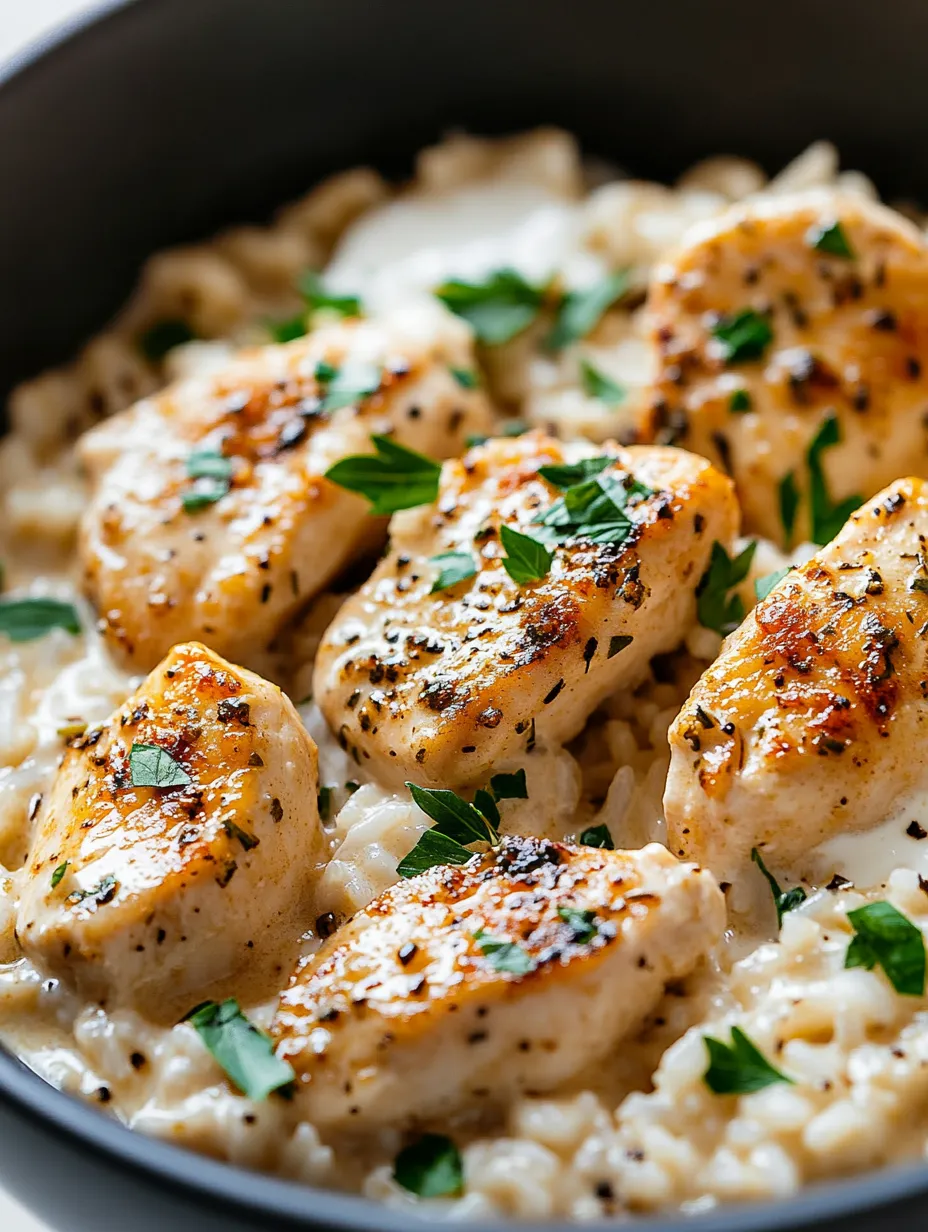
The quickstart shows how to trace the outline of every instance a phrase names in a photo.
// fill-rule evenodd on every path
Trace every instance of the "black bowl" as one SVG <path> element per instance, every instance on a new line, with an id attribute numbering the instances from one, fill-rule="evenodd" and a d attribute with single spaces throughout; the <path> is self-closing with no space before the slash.
<path id="1" fill-rule="evenodd" d="M 928 199 L 928 108 L 924 99 L 928 8 L 921 0 L 785 0 L 750 6 L 742 0 L 443 0 L 338 0 L 140 0 L 102 5 L 98 19 L 67 28 L 0 73 L 0 395 L 17 381 L 65 358 L 118 307 L 145 255 L 169 244 L 206 235 L 225 223 L 260 218 L 326 172 L 366 160 L 401 174 L 415 150 L 451 126 L 502 132 L 551 121 L 576 130 L 590 151 L 617 159 L 644 176 L 667 177 L 709 152 L 744 153 L 776 169 L 819 135 L 835 140 L 850 163 L 871 173 L 886 193 Z M 409 1231 L 410 1217 L 357 1199 L 257 1176 L 133 1134 L 102 1113 L 54 1090 L 0 1049 L 0 1176 L 13 1192 L 55 1227 L 73 1232 L 172 1232 L 340 1228 Z M 928 1167 L 918 1166 L 838 1181 L 783 1203 L 730 1209 L 696 1218 L 648 1221 L 656 1229 L 693 1228 L 697 1232 L 830 1228 L 862 1232 L 923 1226 Z"/>

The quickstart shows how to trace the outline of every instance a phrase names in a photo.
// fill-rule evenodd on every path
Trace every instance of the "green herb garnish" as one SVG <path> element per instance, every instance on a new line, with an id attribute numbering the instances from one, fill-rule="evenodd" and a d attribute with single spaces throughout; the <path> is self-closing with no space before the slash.
<path id="1" fill-rule="evenodd" d="M 714 338 L 721 343 L 724 360 L 728 363 L 760 359 L 773 339 L 773 333 L 767 317 L 751 309 L 744 309 L 734 314 L 720 318 L 711 331 Z"/>
<path id="2" fill-rule="evenodd" d="M 615 850 L 615 844 L 607 825 L 602 824 L 597 826 L 587 828 L 580 835 L 579 840 L 581 844 L 596 848 Z"/>
<path id="3" fill-rule="evenodd" d="M 28 642 L 42 637 L 59 627 L 72 635 L 80 634 L 81 628 L 78 612 L 71 603 L 47 597 L 0 598 L 0 632 L 16 643 Z"/>
<path id="4" fill-rule="evenodd" d="M 729 401 L 729 408 L 732 413 L 745 413 L 751 410 L 752 404 L 750 396 L 746 390 L 742 389 L 737 389 L 731 395 Z"/>
<path id="5" fill-rule="evenodd" d="M 534 958 L 519 944 L 492 936 L 481 930 L 474 934 L 474 938 L 483 954 L 487 957 L 495 970 L 520 976 L 527 974 L 536 969 L 537 964 Z"/>
<path id="6" fill-rule="evenodd" d="M 313 271 L 307 271 L 297 280 L 297 288 L 305 302 L 310 313 L 326 312 L 343 317 L 357 317 L 363 315 L 363 308 L 360 298 L 355 295 L 334 294 L 325 290 L 320 273 Z"/>
<path id="7" fill-rule="evenodd" d="M 536 473 L 554 486 L 563 490 L 582 484 L 596 477 L 614 462 L 615 458 L 609 455 L 583 459 L 575 463 L 542 465 Z"/>
<path id="8" fill-rule="evenodd" d="M 574 941 L 579 944 L 585 944 L 591 941 L 597 936 L 599 931 L 596 921 L 596 915 L 594 911 L 561 906 L 557 910 L 558 917 L 571 927 Z"/>
<path id="9" fill-rule="evenodd" d="M 791 545 L 800 498 L 793 472 L 790 472 L 779 480 L 778 491 L 780 516 L 784 531 L 784 541 L 787 548 Z"/>
<path id="10" fill-rule="evenodd" d="M 626 511 L 627 502 L 634 497 L 640 500 L 653 495 L 653 491 L 629 476 L 606 475 L 600 466 L 602 459 L 588 459 L 586 465 L 600 470 L 599 474 L 570 485 L 552 505 L 532 520 L 543 528 L 536 532 L 536 537 L 548 543 L 561 544 L 577 539 L 598 543 L 622 544 L 630 537 L 634 526 Z M 571 467 L 540 468 L 555 472 L 571 472 Z"/>
<path id="11" fill-rule="evenodd" d="M 134 743 L 131 748 L 129 758 L 131 785 L 135 787 L 145 787 L 168 788 L 189 785 L 192 780 L 182 766 L 164 749 L 155 745 L 140 743 Z"/>
<path id="12" fill-rule="evenodd" d="M 810 478 L 810 502 L 811 538 L 814 543 L 821 546 L 830 542 L 843 527 L 848 518 L 862 503 L 864 498 L 859 495 L 853 495 L 835 503 L 831 501 L 821 459 L 822 452 L 841 442 L 840 424 L 835 413 L 830 413 L 823 421 L 807 451 L 807 461 Z"/>
<path id="13" fill-rule="evenodd" d="M 807 234 L 807 242 L 815 249 L 829 254 L 847 259 L 854 259 L 855 255 L 841 223 L 837 220 L 829 224 L 821 224 L 812 228 Z"/>
<path id="14" fill-rule="evenodd" d="M 791 1079 L 773 1067 L 739 1027 L 733 1026 L 731 1030 L 731 1045 L 709 1036 L 703 1037 L 709 1057 L 709 1065 L 703 1076 L 704 1082 L 712 1092 L 719 1095 L 752 1093 L 777 1083 L 792 1083 Z"/>
<path id="15" fill-rule="evenodd" d="M 747 577 L 756 548 L 755 540 L 733 559 L 719 542 L 715 541 L 712 547 L 709 566 L 697 586 L 697 613 L 700 624 L 725 636 L 739 626 L 745 615 L 743 600 L 737 594 L 729 596 L 729 591 Z"/>
<path id="16" fill-rule="evenodd" d="M 474 804 L 468 803 L 451 790 L 422 788 L 408 781 L 407 786 L 415 803 L 435 822 L 439 831 L 463 845 L 481 841 L 494 844 L 500 840 L 495 828 Z"/>
<path id="17" fill-rule="evenodd" d="M 197 1032 L 206 1047 L 236 1087 L 250 1099 L 257 1101 L 265 1099 L 268 1095 L 293 1081 L 296 1076 L 290 1064 L 276 1056 L 271 1039 L 248 1021 L 235 999 L 228 999 L 222 1003 L 208 1002 L 194 1010 L 187 1019 Z"/>
<path id="18" fill-rule="evenodd" d="M 365 398 L 377 393 L 382 383 L 382 370 L 375 364 L 364 362 L 348 362 L 331 376 L 326 385 L 325 394 L 320 408 L 320 413 L 329 413 L 347 406 L 355 406 Z M 317 367 L 316 378 L 322 380 Z"/>
<path id="19" fill-rule="evenodd" d="M 600 401 L 610 407 L 618 407 L 627 399 L 627 389 L 585 359 L 581 359 L 579 365 L 582 389 L 587 396 Z"/>
<path id="20" fill-rule="evenodd" d="M 56 889 L 64 877 L 69 867 L 70 861 L 64 861 L 54 869 L 51 879 L 51 888 Z"/>
<path id="21" fill-rule="evenodd" d="M 138 339 L 138 345 L 144 356 L 152 363 L 159 363 L 164 359 L 168 352 L 179 346 L 195 340 L 195 335 L 188 323 L 182 319 L 165 319 L 150 326 Z"/>
<path id="22" fill-rule="evenodd" d="M 470 390 L 479 387 L 479 379 L 478 375 L 474 370 L 455 367 L 450 367 L 451 374 L 460 387 Z"/>
<path id="23" fill-rule="evenodd" d="M 886 901 L 878 901 L 848 912 L 847 917 L 856 934 L 848 947 L 844 968 L 863 967 L 870 970 L 877 965 L 881 966 L 896 991 L 903 995 L 922 996 L 925 990 L 926 956 L 923 934 L 907 917 Z"/>
<path id="24" fill-rule="evenodd" d="M 783 891 L 774 877 L 767 868 L 758 850 L 755 846 L 751 852 L 751 859 L 757 866 L 769 885 L 773 898 L 777 914 L 778 926 L 782 926 L 783 915 L 799 906 L 806 901 L 807 895 L 803 887 L 796 886 L 787 891 Z"/>
<path id="25" fill-rule="evenodd" d="M 386 436 L 374 435 L 371 439 L 377 454 L 352 455 L 337 462 L 326 472 L 326 478 L 341 487 L 364 496 L 371 502 L 371 514 L 388 515 L 400 510 L 433 503 L 437 497 L 441 468 L 437 462 L 398 444 Z"/>
<path id="26" fill-rule="evenodd" d="M 462 865 L 472 858 L 474 853 L 461 844 L 441 832 L 436 826 L 422 833 L 415 847 L 397 864 L 397 873 L 402 878 L 411 878 L 433 867 L 445 865 Z"/>
<path id="27" fill-rule="evenodd" d="M 627 292 L 629 284 L 629 270 L 619 270 L 608 275 L 586 288 L 569 292 L 563 296 L 557 314 L 554 326 L 544 343 L 549 350 L 558 351 L 588 335 L 595 327 L 608 309 Z"/>
<path id="28" fill-rule="evenodd" d="M 512 773 L 499 773 L 492 776 L 490 780 L 490 787 L 497 801 L 507 799 L 528 799 L 528 794 L 525 768 Z"/>
<path id="29" fill-rule="evenodd" d="M 466 863 L 474 854 L 467 846 L 480 841 L 495 847 L 499 842 L 500 815 L 496 802 L 505 799 L 528 799 L 525 770 L 513 772 L 495 775 L 490 779 L 490 791 L 483 788 L 477 791 L 472 805 L 450 790 L 421 788 L 411 783 L 406 784 L 415 802 L 437 825 L 420 836 L 416 845 L 398 865 L 397 872 L 402 877 L 409 878 L 437 865 Z"/>
<path id="30" fill-rule="evenodd" d="M 187 476 L 195 481 L 194 485 L 181 494 L 182 506 L 190 513 L 218 501 L 230 491 L 233 468 L 232 460 L 215 451 L 196 451 L 188 457 L 186 467 Z"/>
<path id="31" fill-rule="evenodd" d="M 295 316 L 277 321 L 271 320 L 266 322 L 267 329 L 273 341 L 279 344 L 285 344 L 306 335 L 308 328 L 307 316 L 305 312 Z"/>
<path id="32" fill-rule="evenodd" d="M 766 598 L 770 593 L 792 570 L 793 566 L 786 566 L 786 567 L 755 579 L 754 584 L 755 596 L 759 602 Z"/>
<path id="33" fill-rule="evenodd" d="M 610 659 L 632 644 L 634 638 L 629 635 L 612 635 L 610 639 L 607 655 L 607 659 Z"/>
<path id="34" fill-rule="evenodd" d="M 431 594 L 447 589 L 475 576 L 477 571 L 477 564 L 473 556 L 467 552 L 445 552 L 429 558 L 431 562 L 439 567 L 439 573 L 429 592 Z"/>
<path id="35" fill-rule="evenodd" d="M 550 569 L 554 554 L 535 538 L 504 524 L 500 528 L 500 540 L 506 554 L 502 562 L 507 573 L 517 584 L 522 585 L 543 579 Z"/>
<path id="36" fill-rule="evenodd" d="M 482 285 L 451 279 L 434 292 L 448 309 L 468 322 L 480 342 L 489 345 L 498 345 L 507 342 L 525 330 L 537 317 L 543 302 L 544 290 L 527 283 L 517 271 L 510 269 L 501 269 L 489 275 Z"/>
<path id="37" fill-rule="evenodd" d="M 331 817 L 333 790 L 331 786 L 323 785 L 318 788 L 317 795 L 317 806 L 320 818 L 323 822 L 328 821 Z"/>
<path id="38" fill-rule="evenodd" d="M 463 1172 L 463 1162 L 459 1151 L 451 1139 L 442 1135 L 425 1134 L 414 1143 L 401 1150 L 394 1161 L 393 1179 L 404 1189 L 422 1198 L 431 1198 L 456 1195 L 462 1192 L 464 1183 Z"/>

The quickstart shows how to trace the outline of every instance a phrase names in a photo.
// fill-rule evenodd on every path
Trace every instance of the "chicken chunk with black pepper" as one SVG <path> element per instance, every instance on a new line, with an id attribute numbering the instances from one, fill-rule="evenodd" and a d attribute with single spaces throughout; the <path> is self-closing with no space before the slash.
<path id="1" fill-rule="evenodd" d="M 704 863 L 721 878 L 734 881 L 756 847 L 773 864 L 802 870 L 816 844 L 843 832 L 868 829 L 887 818 L 897 800 L 926 781 L 925 762 L 919 753 L 928 735 L 928 485 L 914 477 L 893 483 L 853 516 L 835 540 L 805 564 L 789 572 L 753 610 L 700 679 L 670 730 L 672 757 L 664 800 L 669 846 L 676 855 Z"/>
<path id="2" fill-rule="evenodd" d="M 178 645 L 109 721 L 72 740 L 49 796 L 39 814 L 28 860 L 21 875 L 16 930 L 24 952 L 41 967 L 109 1006 L 126 1002 L 159 1021 L 173 1021 L 206 996 L 243 988 L 265 997 L 279 987 L 280 973 L 295 961 L 298 935 L 311 923 L 313 881 L 326 862 L 327 850 L 317 808 L 317 751 L 293 707 L 277 687 L 194 644 Z"/>
<path id="3" fill-rule="evenodd" d="M 695 592 L 716 540 L 728 546 L 737 530 L 738 513 L 730 481 L 702 459 L 677 449 L 562 444 L 540 432 L 518 438 L 492 440 L 443 466 L 436 503 L 393 516 L 390 550 L 364 586 L 344 604 L 324 637 L 315 665 L 314 696 L 341 743 L 383 783 L 450 787 L 482 781 L 498 763 L 538 744 L 555 745 L 575 737 L 596 705 L 617 688 L 631 687 L 642 677 L 652 656 L 676 647 L 695 620 Z M 548 527 L 552 559 L 541 577 L 516 581 L 505 569 L 504 529 L 537 536 L 546 530 L 537 520 L 570 497 L 563 471 L 588 464 L 623 508 L 597 497 L 600 516 L 573 530 Z M 462 580 L 436 590 L 449 553 L 467 566 Z"/>
<path id="4" fill-rule="evenodd" d="M 899 214 L 863 199 L 821 191 L 739 204 L 719 219 L 693 229 L 688 243 L 656 267 L 648 299 L 660 372 L 640 424 L 640 440 L 680 444 L 714 461 L 734 477 L 747 531 L 781 543 L 828 542 L 835 531 L 822 504 L 856 506 L 899 476 L 928 469 L 928 249 L 919 231 Z M 808 456 L 827 418 L 834 418 L 824 451 Z"/>
<path id="5" fill-rule="evenodd" d="M 108 640 L 131 665 L 147 671 L 176 642 L 195 638 L 235 661 L 263 667 L 262 653 L 287 621 L 357 556 L 383 542 L 387 520 L 370 517 L 364 499 L 325 480 L 325 471 L 344 456 L 372 452 L 371 434 L 386 434 L 407 447 L 441 458 L 460 453 L 468 434 L 487 431 L 491 408 L 480 389 L 464 388 L 454 372 L 473 366 L 472 344 L 465 326 L 444 314 L 411 310 L 394 314 L 388 322 L 347 321 L 319 329 L 303 340 L 243 352 L 222 371 L 188 379 L 106 421 L 81 439 L 78 452 L 93 481 L 94 494 L 83 519 L 80 546 L 86 591 L 99 615 Z"/>
<path id="6" fill-rule="evenodd" d="M 477 856 L 461 867 L 439 867 L 393 887 L 357 915 L 300 967 L 281 1001 L 272 1029 L 278 1053 L 294 1066 L 300 1112 L 314 1124 L 332 1129 L 358 1125 L 402 1127 L 468 1107 L 498 1107 L 519 1094 L 552 1090 L 601 1057 L 646 1018 L 669 981 L 685 977 L 720 938 L 725 924 L 724 898 L 710 874 L 677 861 L 656 843 L 634 853 L 584 848 L 537 839 L 509 837 L 498 850 Z"/>

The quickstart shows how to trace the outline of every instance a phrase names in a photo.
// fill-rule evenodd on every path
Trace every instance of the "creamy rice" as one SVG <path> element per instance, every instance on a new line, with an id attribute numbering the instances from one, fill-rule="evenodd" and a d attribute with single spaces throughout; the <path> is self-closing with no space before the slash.
<path id="1" fill-rule="evenodd" d="M 389 1167 L 401 1140 L 392 1131 L 346 1141 L 321 1136 L 283 1100 L 254 1103 L 234 1092 L 190 1025 L 156 1028 L 133 1013 L 87 1005 L 18 955 L 12 912 L 37 801 L 52 781 L 69 726 L 99 722 L 139 683 L 112 661 L 74 587 L 73 537 L 86 495 L 71 446 L 82 430 L 175 377 L 211 368 L 240 346 L 267 341 L 266 321 L 298 310 L 293 281 L 303 269 L 325 267 L 331 289 L 361 293 L 370 312 L 387 313 L 451 276 L 476 279 L 505 264 L 536 281 L 556 276 L 565 288 L 583 287 L 615 267 L 629 266 L 632 287 L 643 293 L 651 265 L 689 227 L 747 196 L 832 186 L 873 198 L 873 185 L 857 172 L 840 173 L 832 146 L 815 144 L 773 180 L 742 159 L 713 158 L 689 170 L 674 188 L 635 181 L 583 164 L 570 137 L 547 129 L 506 143 L 456 137 L 420 156 L 415 182 L 399 194 L 369 169 L 339 175 L 287 208 L 267 228 L 237 228 L 209 243 L 152 257 L 126 310 L 70 364 L 18 388 L 10 402 L 11 433 L 0 443 L 0 532 L 8 593 L 53 594 L 81 607 L 85 632 L 14 645 L 0 639 L 0 1033 L 47 1081 L 101 1103 L 135 1129 L 250 1167 L 338 1187 L 438 1216 L 594 1217 L 675 1206 L 701 1211 L 719 1201 L 786 1195 L 811 1180 L 925 1154 L 928 1147 L 928 1010 L 924 999 L 898 996 L 879 972 L 841 969 L 850 934 L 847 910 L 885 896 L 928 932 L 928 895 L 919 886 L 920 852 L 897 843 L 898 862 L 865 879 L 874 848 L 849 839 L 822 856 L 822 883 L 853 864 L 859 889 L 815 889 L 778 934 L 762 879 L 730 890 L 735 927 L 708 965 L 668 992 L 641 1032 L 604 1066 L 553 1097 L 519 1099 L 500 1124 L 455 1124 L 464 1158 L 465 1196 L 423 1203 L 397 1186 Z M 570 840 L 588 825 L 605 822 L 624 847 L 662 837 L 661 797 L 668 763 L 667 730 L 698 673 L 719 652 L 720 638 L 694 627 L 680 652 L 635 691 L 610 698 L 570 748 L 539 748 L 524 759 L 530 800 L 503 803 L 503 830 Z M 544 320 L 484 357 L 490 391 L 504 411 L 567 436 L 623 437 L 652 375 L 640 293 L 607 313 L 592 335 L 552 358 L 537 347 Z M 320 751 L 320 782 L 332 788 L 331 857 L 320 887 L 320 908 L 344 920 L 396 881 L 396 864 L 430 823 L 409 799 L 370 782 L 335 741 L 308 695 L 313 653 L 342 596 L 321 598 L 289 642 L 280 673 Z M 704 1084 L 704 1033 L 724 1038 L 734 1023 L 795 1080 L 744 1096 L 713 1096 Z M 198 338 L 151 363 L 139 352 L 136 337 L 153 323 L 182 316 Z M 630 395 L 617 411 L 586 395 L 579 375 L 584 359 L 624 386 Z M 741 596 L 752 604 L 754 579 L 784 564 L 774 545 L 761 543 Z M 255 1023 L 268 1025 L 274 1006 L 247 1006 Z M 924 814 L 924 801 L 912 801 L 905 816 Z"/>

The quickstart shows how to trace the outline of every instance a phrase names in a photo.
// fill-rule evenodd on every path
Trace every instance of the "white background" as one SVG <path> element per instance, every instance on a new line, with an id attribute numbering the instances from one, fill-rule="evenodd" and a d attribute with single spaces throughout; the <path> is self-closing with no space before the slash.
<path id="1" fill-rule="evenodd" d="M 22 46 L 49 30 L 63 19 L 97 6 L 92 0 L 0 0 L 0 62 L 5 61 Z M 0 1186 L 0 1232 L 48 1232 L 45 1225 L 41 1224 L 4 1193 Z M 5 242 L 15 242 L 15 237 L 7 236 Z"/>

